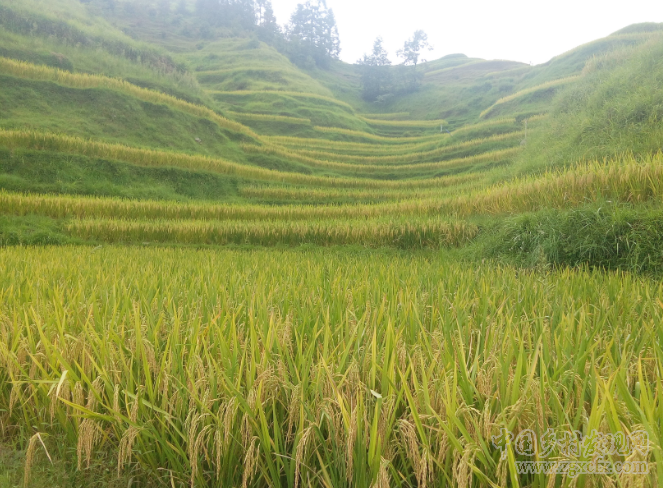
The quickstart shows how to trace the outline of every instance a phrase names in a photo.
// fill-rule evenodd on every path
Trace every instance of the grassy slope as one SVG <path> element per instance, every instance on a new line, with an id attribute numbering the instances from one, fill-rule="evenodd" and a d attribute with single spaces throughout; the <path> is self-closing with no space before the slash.
<path id="1" fill-rule="evenodd" d="M 655 34 L 648 42 L 638 47 L 630 47 L 597 57 L 587 64 L 582 78 L 564 89 L 552 106 L 551 116 L 534 131 L 529 146 L 519 159 L 517 167 L 520 172 L 528 172 L 545 167 L 566 165 L 579 160 L 603 158 L 629 152 L 636 154 L 648 154 L 662 149 L 663 131 L 661 124 L 663 117 L 663 95 L 660 88 L 660 81 L 663 74 L 663 34 Z"/>
<path id="2" fill-rule="evenodd" d="M 0 188 L 11 191 L 23 191 L 39 193 L 51 193 L 99 196 L 115 196 L 123 198 L 180 201 L 198 200 L 213 201 L 228 201 L 236 198 L 238 181 L 237 177 L 201 172 L 196 172 L 173 168 L 145 168 L 121 162 L 45 151 L 17 150 L 11 151 L 0 148 Z"/>

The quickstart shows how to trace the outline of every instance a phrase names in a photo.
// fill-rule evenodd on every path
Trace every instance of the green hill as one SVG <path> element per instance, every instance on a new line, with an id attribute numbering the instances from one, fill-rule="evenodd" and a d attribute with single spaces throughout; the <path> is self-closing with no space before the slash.
<path id="1" fill-rule="evenodd" d="M 0 487 L 29 486 L 332 486 L 336 487 L 487 486 L 508 486 L 572 486 L 571 480 L 517 472 L 513 452 L 504 458 L 489 444 L 500 428 L 562 428 L 608 434 L 645 429 L 651 442 L 651 473 L 642 486 L 655 486 L 663 477 L 661 451 L 661 288 L 663 236 L 663 24 L 636 24 L 535 65 L 454 54 L 413 67 L 390 66 L 393 88 L 374 103 L 362 98 L 362 67 L 294 52 L 302 46 L 262 25 L 242 21 L 244 0 L 223 3 L 235 17 L 212 21 L 197 13 L 195 2 L 87 0 L 0 0 L 0 263 L 0 444 Z M 630 478 L 610 476 L 589 482 L 580 476 L 577 486 L 635 486 Z"/>

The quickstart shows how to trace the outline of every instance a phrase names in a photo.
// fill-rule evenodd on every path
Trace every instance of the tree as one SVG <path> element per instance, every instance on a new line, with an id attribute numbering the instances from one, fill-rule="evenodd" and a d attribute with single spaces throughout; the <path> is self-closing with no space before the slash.
<path id="1" fill-rule="evenodd" d="M 253 0 L 196 0 L 196 12 L 198 16 L 211 26 L 238 27 L 248 30 L 254 29 L 256 20 Z"/>
<path id="2" fill-rule="evenodd" d="M 423 74 L 417 72 L 417 66 L 419 62 L 422 51 L 427 50 L 431 51 L 433 48 L 428 42 L 427 34 L 422 30 L 417 30 L 411 39 L 405 41 L 403 48 L 397 51 L 397 56 L 403 60 L 403 68 L 399 70 L 399 91 L 407 93 L 418 90 L 422 82 Z"/>
<path id="3" fill-rule="evenodd" d="M 404 59 L 403 65 L 412 65 L 416 68 L 422 51 L 426 49 L 430 51 L 434 48 L 428 42 L 427 34 L 422 30 L 417 30 L 411 39 L 405 41 L 403 49 L 397 51 L 397 57 Z"/>
<path id="4" fill-rule="evenodd" d="M 292 61 L 301 66 L 308 66 L 314 63 L 319 66 L 326 67 L 330 59 L 337 58 L 340 52 L 340 43 L 335 18 L 332 10 L 327 8 L 325 0 L 317 0 L 314 4 L 310 0 L 303 4 L 299 4 L 296 11 L 292 15 L 287 30 L 289 44 L 289 53 Z"/>
<path id="5" fill-rule="evenodd" d="M 258 36 L 260 40 L 268 43 L 273 44 L 277 37 L 280 37 L 281 32 L 275 17 L 271 2 L 270 0 L 255 0 L 256 18 L 258 29 Z"/>
<path id="6" fill-rule="evenodd" d="M 391 88 L 392 80 L 390 69 L 391 63 L 386 50 L 383 46 L 383 39 L 379 36 L 374 42 L 372 53 L 369 55 L 365 55 L 357 62 L 361 66 L 362 76 L 361 74 L 362 94 L 363 98 L 368 101 L 376 101 L 382 96 Z"/>

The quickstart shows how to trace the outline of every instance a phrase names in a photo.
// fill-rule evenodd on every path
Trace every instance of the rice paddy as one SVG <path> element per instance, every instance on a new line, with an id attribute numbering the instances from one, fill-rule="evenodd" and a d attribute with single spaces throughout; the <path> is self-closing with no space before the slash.
<path id="1" fill-rule="evenodd" d="M 53 425 L 77 450 L 77 464 L 84 471 L 101 451 L 118 449 L 116 472 L 147 473 L 167 486 L 371 486 L 381 478 L 396 486 L 459 486 L 505 486 L 509 478 L 525 485 L 554 486 L 559 477 L 542 474 L 517 475 L 513 449 L 503 458 L 490 442 L 503 429 L 536 433 L 599 429 L 603 433 L 643 430 L 650 436 L 651 475 L 622 475 L 623 483 L 632 478 L 653 487 L 661 476 L 661 330 L 663 289 L 658 284 L 621 274 L 565 270 L 540 275 L 507 268 L 466 266 L 423 256 L 373 255 L 371 259 L 341 252 L 148 250 L 142 249 L 13 249 L 0 250 L 3 315 L 0 346 L 3 435 L 15 435 L 19 425 Z M 570 452 L 559 446 L 552 454 L 556 462 L 573 461 Z M 31 430 L 30 452 L 40 454 L 41 445 Z M 594 478 L 609 484 L 609 475 Z M 635 450 L 631 461 L 644 458 Z"/>
<path id="2" fill-rule="evenodd" d="M 637 153 L 621 151 L 524 171 L 527 156 L 547 141 L 549 123 L 565 111 L 529 98 L 592 81 L 590 70 L 555 70 L 559 60 L 540 69 L 468 59 L 442 60 L 426 74 L 421 92 L 411 96 L 412 105 L 362 105 L 333 95 L 332 71 L 320 74 L 299 70 L 275 50 L 252 40 L 226 39 L 181 49 L 195 71 L 202 104 L 192 103 L 144 81 L 58 69 L 0 56 L 0 73 L 18 82 L 41 81 L 35 91 L 61 86 L 77 90 L 110 90 L 155 106 L 165 106 L 222 129 L 226 151 L 214 158 L 202 152 L 204 141 L 190 133 L 193 150 L 113 142 L 102 138 L 35 129 L 14 113 L 0 120 L 0 405 L 0 462 L 4 445 L 21 454 L 20 475 L 0 473 L 0 486 L 44 486 L 38 474 L 59 461 L 87 482 L 153 487 L 566 488 L 654 488 L 663 481 L 663 291 L 658 224 L 663 221 L 663 154 L 655 148 Z M 95 191 L 94 171 L 117 172 L 120 164 L 140 169 L 140 175 L 172 171 L 174 199 Z M 504 84 L 464 108 L 420 114 L 440 77 L 477 76 L 473 90 L 503 76 Z M 613 465 L 646 468 L 646 472 L 569 473 L 559 467 L 600 461 Z M 221 184 L 203 197 L 182 190 L 182 173 Z M 620 444 L 603 458 L 582 443 L 592 436 Z M 21 178 L 54 182 L 45 190 L 21 190 Z M 558 441 L 533 455 L 524 446 L 531 438 Z M 33 155 L 60 158 L 48 168 L 28 166 Z M 550 463 L 557 471 L 522 470 L 533 461 Z M 253 76 L 248 89 L 231 90 L 234 83 Z M 74 174 L 74 183 L 58 185 L 65 169 Z M 340 93 L 355 74 L 343 72 Z M 278 77 L 284 90 L 270 88 Z"/>

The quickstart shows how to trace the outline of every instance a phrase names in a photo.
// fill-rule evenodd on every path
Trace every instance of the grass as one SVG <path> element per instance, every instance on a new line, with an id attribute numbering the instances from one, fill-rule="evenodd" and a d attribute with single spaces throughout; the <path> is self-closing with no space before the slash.
<path id="1" fill-rule="evenodd" d="M 332 93 L 311 76 L 290 63 L 288 59 L 272 47 L 253 39 L 231 38 L 222 38 L 205 43 L 193 52 L 187 52 L 187 59 L 190 63 L 200 84 L 208 90 L 227 91 L 284 91 L 315 94 L 331 98 Z"/>
<path id="2" fill-rule="evenodd" d="M 543 211 L 532 214 L 525 214 L 509 219 L 495 226 L 483 252 L 487 255 L 506 258 L 522 266 L 568 266 L 575 267 L 587 264 L 598 269 L 628 269 L 638 273 L 658 275 L 663 265 L 663 213 L 658 205 L 651 208 L 629 205 L 619 205 L 609 202 L 598 202 L 590 205 L 563 211 Z"/>
<path id="3" fill-rule="evenodd" d="M 523 130 L 504 134 L 500 134 L 484 139 L 476 139 L 456 144 L 440 145 L 432 149 L 420 151 L 411 149 L 402 154 L 354 155 L 341 154 L 332 152 L 303 150 L 289 152 L 289 157 L 309 162 L 313 160 L 332 162 L 338 162 L 342 161 L 359 165 L 366 165 L 373 164 L 398 166 L 410 163 L 422 163 L 454 157 L 463 157 L 468 152 L 475 154 L 483 152 L 482 150 L 496 150 L 508 148 L 512 148 L 514 141 L 520 141 L 526 135 Z M 283 149 L 273 146 L 251 146 L 252 150 L 259 151 L 268 151 L 283 153 Z"/>
<path id="4" fill-rule="evenodd" d="M 277 147 L 242 145 L 243 151 L 267 154 L 275 154 L 292 160 L 296 160 L 311 166 L 331 169 L 355 175 L 368 174 L 378 178 L 380 174 L 387 174 L 391 176 L 412 176 L 421 171 L 437 171 L 453 168 L 467 168 L 474 164 L 487 162 L 492 163 L 498 163 L 511 160 L 520 151 L 519 147 L 502 150 L 484 152 L 477 155 L 452 159 L 447 159 L 432 163 L 424 162 L 430 158 L 430 154 L 421 154 L 413 153 L 403 157 L 402 164 L 389 164 L 389 162 L 395 161 L 397 157 L 389 156 L 382 158 L 357 157 L 355 160 L 360 158 L 364 161 L 375 161 L 383 164 L 367 164 L 345 163 L 327 159 L 322 159 L 327 157 L 342 160 L 351 159 L 344 155 L 328 154 L 316 152 L 302 152 L 298 154 L 285 151 Z M 410 160 L 418 161 L 411 164 L 405 164 Z"/>
<path id="5" fill-rule="evenodd" d="M 145 102 L 168 105 L 176 109 L 198 117 L 206 118 L 219 125 L 219 127 L 237 132 L 249 137 L 257 137 L 254 133 L 242 125 L 224 118 L 208 108 L 188 102 L 166 94 L 134 85 L 123 80 L 97 75 L 71 73 L 57 69 L 4 58 L 0 58 L 0 71 L 14 76 L 41 81 L 50 81 L 73 88 L 107 88 L 125 93 Z"/>
<path id="6" fill-rule="evenodd" d="M 527 95 L 541 91 L 546 91 L 555 88 L 561 87 L 574 82 L 579 79 L 578 75 L 551 81 L 532 87 L 524 89 L 500 99 L 480 114 L 479 118 L 486 118 L 500 105 L 508 103 L 526 95 Z"/>
<path id="7" fill-rule="evenodd" d="M 523 172 L 537 171 L 543 168 L 568 165 L 570 161 L 597 159 L 614 156 L 621 153 L 646 154 L 660 150 L 663 137 L 660 121 L 663 116 L 663 99 L 658 88 L 663 66 L 661 62 L 663 47 L 661 34 L 651 35 L 648 42 L 636 48 L 628 48 L 598 57 L 588 64 L 582 79 L 566 88 L 553 105 L 550 117 L 532 132 L 530 142 L 517 165 L 518 171 Z"/>
<path id="8" fill-rule="evenodd" d="M 243 160 L 243 154 L 236 144 L 239 134 L 222 128 L 210 121 L 175 110 L 165 105 L 144 102 L 118 92 L 104 88 L 76 89 L 61 86 L 51 82 L 31 81 L 0 75 L 3 88 L 0 99 L 3 109 L 0 119 L 0 128 L 5 129 L 24 129 L 60 133 L 97 140 L 185 152 L 228 157 L 235 160 Z"/>
<path id="9" fill-rule="evenodd" d="M 257 121 L 281 123 L 310 125 L 312 122 L 308 119 L 267 114 L 243 113 L 233 112 L 229 112 L 229 115 L 234 118 L 239 118 L 248 121 Z"/>
<path id="10" fill-rule="evenodd" d="M 406 181 L 388 181 L 380 180 L 317 176 L 262 168 L 209 157 L 138 148 L 117 144 L 89 141 L 80 138 L 27 131 L 0 131 L 0 144 L 11 149 L 17 148 L 54 151 L 82 155 L 95 158 L 104 158 L 123 161 L 146 167 L 175 167 L 197 171 L 206 171 L 220 174 L 265 181 L 285 182 L 293 184 L 307 184 L 312 186 L 366 188 L 428 188 L 445 185 L 444 176 L 426 179 L 414 179 Z"/>
<path id="11" fill-rule="evenodd" d="M 10 215 L 0 215 L 0 247 L 9 246 L 31 246 L 60 245 L 81 242 L 77 239 L 73 239 L 65 234 L 59 223 L 49 218 L 38 216 L 25 216 L 21 217 Z"/>
<path id="12" fill-rule="evenodd" d="M 187 171 L 175 168 L 148 168 L 106 159 L 64 154 L 60 152 L 16 149 L 12 151 L 0 148 L 0 188 L 10 191 L 59 194 L 99 196 L 175 201 L 203 200 L 208 201 L 225 201 L 237 199 L 239 179 L 214 173 Z"/>
<path id="13" fill-rule="evenodd" d="M 345 203 L 349 204 L 366 203 L 374 203 L 391 200 L 400 201 L 409 199 L 413 196 L 411 190 L 387 190 L 383 189 L 373 190 L 335 189 L 336 190 L 305 187 L 272 185 L 253 185 L 239 186 L 238 192 L 242 196 L 266 202 L 283 202 L 287 203 L 300 202 L 306 202 L 314 204 L 327 203 Z M 447 187 L 418 190 L 417 195 L 422 198 L 438 197 L 448 193 L 459 193 L 473 187 L 479 187 L 485 184 L 487 174 L 481 173 L 466 173 L 447 178 Z"/>

